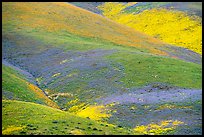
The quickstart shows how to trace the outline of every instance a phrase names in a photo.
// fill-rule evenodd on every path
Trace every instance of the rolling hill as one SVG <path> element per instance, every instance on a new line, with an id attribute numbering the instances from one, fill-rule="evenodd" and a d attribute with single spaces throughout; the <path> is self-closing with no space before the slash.
<path id="1" fill-rule="evenodd" d="M 3 94 L 2 98 L 5 99 L 20 100 L 24 101 L 33 102 L 50 106 L 55 108 L 59 108 L 58 105 L 48 98 L 41 89 L 40 89 L 35 85 L 34 84 L 29 82 L 20 72 L 10 67 L 12 66 L 10 64 L 6 63 L 6 65 L 4 65 L 3 63 L 2 70 L 2 96 Z M 11 66 L 7 66 L 6 66 L 7 65 L 9 65 Z M 27 75 L 29 75 L 28 73 Z"/>
<path id="2" fill-rule="evenodd" d="M 32 35 L 32 32 L 41 32 L 58 35 L 64 36 L 65 34 L 68 38 L 70 33 L 77 35 L 95 39 L 99 39 L 104 40 L 115 43 L 121 45 L 125 45 L 138 47 L 142 47 L 142 49 L 146 49 L 151 52 L 158 51 L 158 53 L 165 54 L 161 51 L 156 49 L 159 45 L 164 45 L 161 42 L 153 38 L 135 31 L 125 26 L 116 23 L 106 19 L 98 15 L 92 13 L 88 11 L 71 5 L 66 3 L 33 3 L 35 4 L 29 3 L 4 3 L 4 10 L 6 10 L 5 14 L 3 14 L 3 19 L 6 18 L 2 23 L 8 30 L 14 29 L 18 32 L 25 33 L 26 29 L 26 33 L 30 31 Z M 14 15 L 12 12 L 13 8 L 18 11 Z M 103 30 L 103 33 L 100 32 Z"/>
<path id="3" fill-rule="evenodd" d="M 164 42 L 124 25 L 120 24 L 102 16 L 80 8 L 67 3 L 44 3 L 38 2 L 34 3 L 2 2 L 2 63 L 3 116 L 2 133 L 5 134 L 120 134 L 201 134 L 202 119 L 201 114 L 202 74 L 202 56 L 196 52 Z M 128 6 L 134 6 L 134 2 Z M 99 4 L 95 2 L 95 7 Z M 88 5 L 93 3 L 85 3 Z M 12 113 L 16 113 L 15 117 Z M 90 123 L 95 126 L 88 125 Z"/>
<path id="4" fill-rule="evenodd" d="M 88 10 L 94 11 L 105 16 L 106 17 L 119 23 L 128 26 L 146 34 L 150 35 L 163 41 L 176 46 L 183 47 L 187 48 L 200 54 L 202 54 L 202 2 L 128 2 L 107 2 L 95 4 L 96 3 L 87 3 L 92 6 L 85 6 L 83 2 L 79 3 L 73 3 L 77 6 L 79 6 Z M 88 9 L 85 7 L 93 7 L 94 10 Z"/>
<path id="5" fill-rule="evenodd" d="M 17 101 L 3 100 L 2 103 L 3 111 L 2 118 L 4 119 L 2 124 L 4 125 L 2 129 L 2 134 L 5 135 L 40 135 L 44 134 L 49 135 L 84 135 L 84 134 L 88 135 L 101 134 L 105 135 L 120 134 L 138 134 L 132 130 L 130 130 L 122 128 L 117 128 L 117 126 L 108 124 L 106 123 L 98 123 L 94 121 L 84 118 L 78 117 L 72 114 L 56 109 L 42 105 L 36 104 L 36 103 Z"/>

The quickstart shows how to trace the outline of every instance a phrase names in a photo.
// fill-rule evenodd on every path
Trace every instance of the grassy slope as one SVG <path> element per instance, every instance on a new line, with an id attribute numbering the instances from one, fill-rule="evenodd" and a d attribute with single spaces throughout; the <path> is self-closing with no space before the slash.
<path id="1" fill-rule="evenodd" d="M 101 48 L 102 49 L 115 49 L 119 50 L 119 54 L 117 53 L 106 59 L 108 60 L 120 62 L 124 65 L 126 75 L 122 79 L 128 87 L 145 85 L 145 84 L 158 81 L 172 84 L 178 86 L 198 88 L 201 88 L 201 66 L 193 63 L 179 61 L 177 64 L 177 59 L 164 58 L 159 56 L 152 58 L 152 54 L 148 54 L 149 46 L 158 44 L 160 42 L 153 43 L 152 39 L 150 40 L 144 35 L 141 36 L 130 30 L 121 29 L 122 26 L 101 18 L 86 11 L 68 5 L 48 4 L 44 5 L 40 3 L 33 4 L 23 3 L 3 3 L 3 40 L 5 40 L 4 47 L 10 46 L 6 42 L 12 41 L 18 47 L 6 52 L 18 56 L 18 48 L 22 53 L 27 52 L 32 56 L 40 55 L 42 51 L 57 47 L 62 49 L 65 51 L 80 50 L 84 51 Z M 71 133 L 71 128 L 67 133 L 67 130 L 62 132 L 58 130 L 49 132 L 47 131 L 42 132 L 44 124 L 50 129 L 52 125 L 47 124 L 47 121 L 45 121 L 39 126 L 37 134 L 53 134 L 59 133 L 66 134 Z M 14 124 L 20 122 L 25 118 L 20 114 L 18 118 L 23 118 L 18 121 L 9 121 L 9 118 L 5 118 L 6 122 L 4 130 L 12 123 Z M 69 89 L 70 93 L 78 90 L 74 86 Z M 90 18 L 94 18 L 94 21 L 100 21 L 98 25 L 92 23 Z M 139 45 L 131 41 L 135 38 L 136 40 L 140 40 Z M 17 83 L 13 83 L 27 88 L 26 83 L 21 84 Z M 154 75 L 160 72 L 159 79 L 155 79 Z M 28 119 L 25 119 L 24 123 L 18 123 L 23 125 L 27 124 Z M 35 68 L 32 69 L 35 71 L 40 67 L 34 64 Z M 125 46 L 123 45 L 131 45 L 139 47 L 138 48 Z M 85 132 L 81 131 L 87 134 L 91 134 L 93 130 Z M 181 69 L 180 63 L 187 68 Z M 88 96 L 93 94 L 87 90 Z M 128 34 L 128 31 L 131 31 L 134 35 Z M 79 133 L 82 132 L 77 130 L 72 132 Z M 31 110 L 25 110 L 26 116 L 29 111 Z M 139 75 L 132 75 L 132 71 Z M 80 81 L 79 83 L 73 83 L 76 85 L 81 85 Z M 83 97 L 83 95 L 79 91 L 79 96 Z M 32 133 L 29 129 L 26 133 Z M 74 123 L 77 119 L 72 118 Z M 68 87 L 66 83 L 62 86 Z M 93 34 L 98 37 L 93 38 Z M 145 48 L 146 49 L 140 48 L 140 45 Z M 134 82 L 129 84 L 129 80 Z M 137 64 L 140 59 L 140 65 Z M 81 24 L 85 25 L 80 28 Z M 153 52 L 151 48 L 149 52 Z M 20 56 L 25 57 L 21 53 Z M 15 82 L 11 80 L 7 82 Z M 94 100 L 86 100 L 90 102 Z M 11 107 L 15 106 L 11 103 Z M 13 10 L 17 11 L 14 14 Z M 161 64 L 156 62 L 161 61 Z M 101 131 L 96 133 L 96 134 L 101 133 Z M 59 8 L 59 11 L 55 10 Z M 131 51 L 134 54 L 130 54 Z M 25 58 L 29 59 L 29 56 Z M 139 70 L 135 70 L 136 67 Z M 168 80 L 167 77 L 171 77 Z M 16 114 L 16 111 L 12 112 Z M 39 115 L 36 115 L 37 119 Z M 33 124 L 36 122 L 30 122 Z M 95 98 L 94 96 L 90 98 Z M 6 109 L 10 111 L 7 107 Z"/>
<path id="2" fill-rule="evenodd" d="M 169 84 L 180 87 L 193 88 L 198 88 L 198 89 L 202 87 L 202 80 L 201 82 L 202 77 L 201 72 L 202 74 L 202 66 L 198 64 L 196 64 L 189 62 L 188 63 L 180 60 L 167 58 L 165 57 L 160 57 L 152 55 L 137 54 L 131 53 L 133 54 L 122 51 L 120 52 L 107 57 L 113 59 L 116 61 L 120 62 L 124 65 L 126 69 L 125 68 L 126 77 L 122 78 L 121 81 L 123 81 L 128 87 L 139 86 L 143 86 L 144 84 L 148 85 L 149 83 L 160 82 Z"/>
<path id="3" fill-rule="evenodd" d="M 125 27 L 114 23 L 103 18 L 98 15 L 93 14 L 87 11 L 72 6 L 68 4 L 58 3 L 60 4 L 52 3 L 51 4 L 45 3 L 38 3 L 34 4 L 30 3 L 3 3 L 3 34 L 7 34 L 12 35 L 7 38 L 14 40 L 18 46 L 23 48 L 23 46 L 30 43 L 30 42 L 34 43 L 37 41 L 37 45 L 46 45 L 44 46 L 39 46 L 36 50 L 31 50 L 28 52 L 40 52 L 41 49 L 44 50 L 48 49 L 47 45 L 52 45 L 55 47 L 59 47 L 68 50 L 87 50 L 100 48 L 107 49 L 117 49 L 121 51 L 124 51 L 123 55 L 128 56 L 130 51 L 136 51 L 149 52 L 145 47 L 147 46 L 148 48 L 152 48 L 152 45 L 158 44 L 158 40 L 156 43 L 153 43 L 152 39 L 140 34 Z M 178 73 L 185 77 L 188 81 L 194 79 L 197 84 L 193 84 L 192 82 L 180 81 L 178 77 L 177 79 L 172 78 L 167 80 L 165 70 L 169 68 L 169 64 L 168 63 L 169 59 L 165 57 L 165 64 L 163 64 L 163 68 L 158 67 L 157 72 L 161 72 L 161 76 L 159 81 L 165 81 L 168 83 L 181 83 L 175 85 L 199 88 L 201 87 L 201 78 L 199 74 L 201 73 L 201 67 L 195 64 L 187 65 L 190 73 L 182 72 L 179 67 L 172 68 L 170 75 L 176 77 Z M 149 70 L 148 68 L 138 71 L 143 71 L 143 74 L 147 74 L 145 78 L 143 75 L 139 75 L 133 78 L 135 80 L 139 79 L 143 79 L 141 85 L 146 84 L 145 80 L 151 82 L 155 82 L 156 79 L 152 78 L 152 75 L 155 75 L 151 68 L 154 68 L 155 64 L 152 63 Z M 139 41 L 135 43 L 129 42 L 136 45 L 143 47 L 143 49 L 134 48 L 122 46 L 123 45 L 131 45 L 126 41 L 131 41 L 135 40 Z M 26 37 L 18 39 L 17 34 L 26 35 Z M 27 37 L 32 38 L 34 41 L 27 41 Z M 147 64 L 146 60 L 141 58 L 141 61 Z M 127 62 L 135 60 L 126 58 Z M 136 61 L 138 55 L 134 54 L 134 57 Z M 129 67 L 137 65 L 133 62 Z M 12 8 L 16 10 L 15 14 L 12 12 Z M 127 82 L 129 78 L 129 75 L 125 77 Z M 152 57 L 148 55 L 144 54 L 143 56 Z M 98 38 L 92 38 L 91 34 L 92 35 Z M 131 86 L 138 86 L 136 83 Z M 122 62 L 122 58 L 117 61 Z M 153 62 L 158 60 L 153 59 L 152 58 Z M 128 70 L 127 75 L 131 72 Z M 88 18 L 93 18 L 92 21 Z M 121 40 L 116 42 L 116 39 Z M 45 8 L 48 10 L 41 10 Z M 111 43 L 115 42 L 119 44 Z M 57 11 L 54 9 L 58 9 Z M 95 22 L 99 22 L 98 24 Z"/>
<path id="4" fill-rule="evenodd" d="M 27 10 L 22 9 L 14 14 L 10 15 L 11 9 L 20 6 L 17 2 L 15 6 L 13 3 L 10 5 L 5 5 L 3 8 L 3 15 L 7 15 L 11 18 L 3 19 L 4 24 L 3 27 L 3 40 L 7 41 L 3 44 L 3 48 L 9 46 L 6 42 L 10 41 L 17 45 L 11 50 L 3 52 L 3 54 L 7 52 L 15 56 L 15 58 L 11 58 L 11 60 L 15 60 L 17 55 L 20 59 L 25 57 L 27 61 L 30 57 L 38 56 L 45 51 L 56 47 L 64 50 L 65 51 L 79 50 L 84 51 L 95 49 L 115 49 L 119 51 L 110 57 L 106 58 L 108 62 L 109 61 L 113 61 L 117 63 L 121 63 L 125 67 L 124 72 L 125 76 L 117 81 L 125 83 L 125 88 L 128 88 L 136 86 L 141 86 L 156 82 L 163 82 L 177 86 L 189 88 L 201 88 L 201 66 L 196 64 L 180 61 L 176 59 L 166 58 L 159 56 L 153 58 L 152 54 L 148 54 L 146 49 L 138 49 L 138 48 L 119 45 L 113 43 L 99 38 L 94 39 L 89 37 L 81 36 L 65 31 L 59 31 L 52 32 L 53 30 L 48 31 L 46 27 L 45 28 L 37 29 L 31 26 L 23 27 L 19 29 L 16 21 L 20 22 L 20 24 L 30 24 L 29 20 L 22 20 L 26 22 L 21 22 L 18 17 L 21 16 L 25 16 L 23 10 Z M 96 96 L 98 97 L 106 94 L 110 94 L 114 91 L 100 91 L 102 89 L 93 89 L 98 91 L 96 95 L 92 95 L 92 89 L 86 89 L 87 84 L 93 79 L 86 79 L 81 82 L 83 76 L 80 76 L 75 80 L 68 83 L 65 83 L 54 88 L 52 88 L 52 83 L 57 85 L 62 81 L 66 80 L 68 76 L 61 77 L 57 79 L 53 77 L 52 82 L 46 85 L 40 83 L 45 83 L 47 78 L 47 73 L 42 75 L 38 73 L 36 78 L 43 78 L 39 84 L 45 91 L 45 88 L 54 92 L 54 93 L 63 92 L 68 92 L 73 94 L 77 94 L 78 98 L 88 101 L 85 103 L 91 103 Z M 39 64 L 32 63 L 33 66 L 30 72 L 34 72 L 34 75 L 41 68 L 45 69 L 49 68 L 51 64 L 46 62 Z M 102 78 L 101 74 L 104 76 L 103 70 L 98 71 L 94 72 L 86 72 L 85 70 L 79 73 L 91 73 Z M 38 19 L 37 15 L 40 10 L 36 14 L 32 14 L 31 15 L 32 11 L 26 13 L 29 18 L 33 17 L 36 21 Z M 20 52 L 28 54 L 28 57 L 16 53 L 22 53 Z M 103 27 L 108 26 L 108 21 L 106 20 Z M 51 16 L 44 18 L 44 20 L 50 20 Z M 95 26 L 97 30 L 101 29 L 100 26 Z M 60 62 L 53 62 L 59 66 L 60 66 Z M 86 97 L 84 97 L 84 93 L 81 91 L 86 91 Z M 62 74 L 64 73 L 65 69 L 59 72 Z M 73 100 L 77 98 L 68 98 L 69 100 Z M 71 21 L 78 22 L 75 18 Z M 39 5 L 39 8 L 47 5 Z M 46 13 L 51 11 L 54 9 L 49 9 Z M 87 24 L 83 24 L 83 28 L 87 26 Z M 15 21 L 11 22 L 12 16 Z M 66 16 L 73 16 L 71 13 Z M 181 64 L 186 67 L 181 68 Z M 48 73 L 53 71 L 55 70 L 49 70 Z M 62 97 L 62 101 L 57 100 L 60 102 L 64 102 Z M 104 30 L 103 33 L 109 33 Z M 43 58 L 52 58 L 48 56 Z M 68 57 L 67 60 L 73 59 Z M 51 6 L 55 6 L 55 4 L 51 4 Z M 54 12 L 60 13 L 58 10 Z M 64 23 L 62 19 L 62 21 L 58 23 Z M 117 68 L 113 63 L 113 67 Z M 111 82 L 115 82 L 113 78 Z M 90 13 L 87 13 L 88 18 Z M 32 65 L 29 62 L 28 66 Z M 81 101 L 78 103 L 84 103 Z M 121 75 L 123 72 L 121 70 Z M 61 89 L 64 88 L 64 91 Z M 51 24 L 47 24 L 48 26 Z"/>
<path id="5" fill-rule="evenodd" d="M 20 100 L 24 101 L 33 102 L 50 106 L 55 108 L 59 108 L 56 103 L 55 103 L 46 96 L 41 89 L 39 89 L 36 85 L 32 85 L 34 84 L 28 82 L 26 78 L 19 72 L 7 66 L 3 65 L 2 68 L 2 89 L 5 94 L 3 94 L 3 99 L 9 99 Z"/>
<path id="6" fill-rule="evenodd" d="M 99 39 L 109 41 L 121 45 L 132 46 L 142 48 L 154 53 L 161 54 L 166 54 L 156 48 L 165 44 L 153 38 L 143 34 L 135 31 L 127 27 L 116 23 L 102 17 L 98 15 L 66 3 L 7 3 L 3 3 L 3 31 L 12 31 L 19 32 L 23 33 L 27 35 L 27 33 L 39 32 L 53 34 L 57 36 L 59 35 L 63 35 L 63 37 L 69 37 L 70 32 L 80 36 L 84 36 L 90 38 Z M 13 13 L 13 11 L 14 10 L 17 12 Z"/>
<path id="7" fill-rule="evenodd" d="M 107 134 L 111 135 L 116 134 L 137 134 L 131 130 L 116 127 L 113 125 L 108 125 L 104 123 L 97 123 L 94 121 L 84 118 L 76 117 L 76 116 L 66 112 L 60 110 L 45 106 L 33 103 L 19 101 L 15 101 L 3 100 L 3 105 L 2 103 L 3 111 L 2 115 L 3 123 L 2 134 L 21 135 L 29 134 L 29 135 L 33 134 L 34 135 L 53 135 L 51 134 L 57 135 L 72 134 L 76 135 L 91 134 L 99 134 Z"/>

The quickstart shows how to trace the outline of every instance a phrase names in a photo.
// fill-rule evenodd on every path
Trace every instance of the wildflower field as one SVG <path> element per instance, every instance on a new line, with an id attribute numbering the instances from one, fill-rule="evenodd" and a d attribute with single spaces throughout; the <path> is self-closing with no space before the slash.
<path id="1" fill-rule="evenodd" d="M 49 2 L 45 3 L 39 2 L 2 2 L 2 135 L 145 135 L 202 135 L 202 37 L 202 17 L 200 5 L 195 3 L 151 2 L 97 2 Z"/>

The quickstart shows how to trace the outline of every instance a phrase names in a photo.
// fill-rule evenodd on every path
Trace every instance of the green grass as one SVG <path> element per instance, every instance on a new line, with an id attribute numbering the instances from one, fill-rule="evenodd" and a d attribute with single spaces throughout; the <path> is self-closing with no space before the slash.
<path id="1" fill-rule="evenodd" d="M 85 51 L 97 49 L 105 49 L 109 50 L 111 49 L 120 50 L 133 51 L 131 50 L 137 51 L 148 52 L 148 50 L 135 47 L 131 47 L 126 45 L 121 45 L 111 42 L 110 41 L 98 38 L 91 38 L 78 35 L 65 31 L 55 32 L 56 33 L 51 32 L 47 32 L 42 30 L 38 31 L 34 31 L 36 30 L 34 29 L 27 28 L 25 32 L 25 30 L 17 30 L 11 25 L 7 25 L 8 28 L 2 31 L 4 35 L 13 36 L 19 36 L 24 37 L 21 44 L 23 45 L 27 40 L 27 38 L 32 38 L 33 41 L 39 41 L 42 46 L 42 48 L 47 45 L 57 48 L 65 49 L 63 50 L 65 51 L 74 50 L 81 51 Z M 10 30 L 12 31 L 7 31 Z"/>
<path id="2" fill-rule="evenodd" d="M 3 33 L 7 32 L 12 33 L 23 33 L 27 36 L 33 36 L 41 40 L 46 42 L 48 44 L 52 43 L 52 45 L 59 46 L 66 46 L 69 50 L 74 48 L 78 50 L 83 49 L 88 49 L 96 47 L 110 47 L 105 45 L 107 44 L 111 46 L 113 43 L 117 43 L 119 45 L 134 46 L 141 50 L 145 49 L 149 52 L 150 45 L 154 45 L 157 47 L 163 45 L 158 41 L 148 36 L 142 34 L 117 23 L 115 23 L 104 18 L 83 10 L 79 8 L 71 6 L 67 3 L 60 3 L 65 6 L 60 6 L 55 3 L 48 3 L 44 4 L 38 3 L 35 4 L 25 3 L 22 4 L 18 3 L 7 4 L 9 3 L 3 3 L 3 7 L 2 12 L 3 13 L 2 28 Z M 13 9 L 16 9 L 14 14 Z M 63 28 L 59 27 L 63 25 Z M 79 35 L 76 37 L 73 35 Z M 86 41 L 84 44 L 84 40 Z M 54 13 L 56 14 L 49 14 Z M 74 45 L 81 45 L 77 46 Z"/>
<path id="3" fill-rule="evenodd" d="M 124 65 L 125 69 L 125 76 L 120 80 L 123 82 L 129 87 L 137 86 L 138 87 L 146 85 L 152 83 L 156 82 L 160 82 L 170 84 L 176 86 L 190 88 L 194 88 L 201 89 L 202 87 L 202 76 L 201 74 L 202 70 L 202 66 L 198 64 L 187 62 L 181 60 L 164 57 L 138 53 L 131 53 L 124 51 L 120 52 L 107 57 L 107 59 L 111 59 L 120 62 Z"/>
<path id="4" fill-rule="evenodd" d="M 37 32 L 28 33 L 22 32 L 17 33 L 24 35 L 28 35 L 25 37 L 32 37 L 33 41 L 40 41 L 40 44 L 45 45 L 52 45 L 52 47 L 56 47 L 64 49 L 66 51 L 70 50 L 77 51 L 75 50 L 82 51 L 86 51 L 96 49 L 105 49 L 109 50 L 112 49 L 120 51 L 107 58 L 110 60 L 115 60 L 116 62 L 120 62 L 124 65 L 125 69 L 126 76 L 122 80 L 129 87 L 138 86 L 142 86 L 150 83 L 157 82 L 167 83 L 176 86 L 184 87 L 189 88 L 198 88 L 200 89 L 202 85 L 201 82 L 202 77 L 201 72 L 201 65 L 196 64 L 182 61 L 183 60 L 169 58 L 160 56 L 155 56 L 149 53 L 145 50 L 139 50 L 138 48 L 120 45 L 115 44 L 104 40 L 84 37 L 72 34 L 66 32 L 56 33 L 56 34 L 44 32 L 39 33 Z M 21 45 L 26 44 L 26 38 L 23 44 Z M 43 50 L 43 46 L 42 47 Z"/>
<path id="5" fill-rule="evenodd" d="M 66 30 L 61 30 L 50 32 L 46 31 L 46 29 L 38 27 L 36 28 L 28 26 L 24 26 L 23 28 L 19 29 L 17 27 L 22 21 L 18 19 L 13 20 L 4 20 L 3 23 L 3 31 L 2 29 L 4 35 L 13 35 L 14 37 L 18 35 L 26 37 L 20 40 L 17 39 L 21 46 L 30 44 L 29 43 L 26 38 L 30 38 L 33 41 L 39 42 L 40 47 L 39 51 L 43 49 L 56 48 L 60 48 L 66 51 L 71 51 L 69 50 L 78 51 L 86 51 L 96 49 L 112 49 L 120 51 L 107 59 L 115 60 L 116 62 L 120 62 L 124 65 L 126 74 L 124 78 L 120 79 L 129 87 L 136 86 L 142 86 L 150 83 L 157 82 L 167 83 L 176 86 L 191 88 L 201 88 L 201 77 L 202 79 L 201 70 L 201 65 L 185 62 L 178 59 L 167 58 L 159 56 L 154 56 L 148 53 L 148 50 L 143 49 L 139 48 L 116 44 L 102 38 L 85 37 L 69 32 Z M 71 87 L 76 87 L 76 84 L 67 89 L 74 89 Z M 6 13 L 8 9 L 3 9 L 4 13 Z M 152 43 L 147 43 L 150 47 Z M 144 43 L 147 41 L 143 41 Z"/>
<path id="6" fill-rule="evenodd" d="M 34 92 L 28 88 L 25 77 L 17 71 L 11 68 L 4 65 L 2 67 L 2 90 L 8 92 L 12 92 L 13 94 L 13 99 L 17 99 L 19 100 L 33 102 L 37 102 L 41 104 L 44 104 L 44 102 L 43 100 L 38 98 Z M 3 99 L 5 99 L 9 98 L 8 96 L 4 96 L 4 93 L 3 95 Z"/>
<path id="7" fill-rule="evenodd" d="M 13 134 L 17 135 L 28 134 L 39 134 L 50 135 L 55 134 L 53 135 L 74 134 L 80 133 L 83 134 L 111 134 L 109 135 L 116 134 L 137 134 L 130 129 L 119 128 L 111 125 L 106 126 L 106 123 L 98 123 L 89 119 L 83 118 L 78 117 L 66 112 L 60 110 L 45 106 L 33 103 L 28 102 L 16 101 L 3 100 L 2 109 L 3 107 L 2 122 L 2 130 L 3 134 Z M 15 130 L 15 127 L 23 127 L 23 128 L 19 130 Z"/>
<path id="8" fill-rule="evenodd" d="M 3 65 L 2 66 L 2 89 L 3 93 L 2 98 L 5 99 L 19 100 L 29 102 L 33 102 L 50 106 L 57 107 L 57 105 L 53 102 L 46 96 L 44 94 L 41 90 L 37 90 L 35 91 L 30 88 L 28 84 L 32 84 L 28 82 L 25 76 L 18 71 L 13 69 L 13 68 Z M 34 85 L 31 87 L 36 88 L 38 88 Z M 38 92 L 40 93 L 37 93 Z"/>
<path id="9" fill-rule="evenodd" d="M 22 23 L 11 20 L 7 22 L 3 22 L 3 35 L 8 36 L 8 40 L 16 42 L 18 46 L 25 47 L 26 50 L 30 50 L 31 55 L 39 53 L 44 50 L 55 48 L 59 48 L 65 51 L 86 51 L 96 49 L 105 49 L 109 50 L 113 49 L 119 51 L 114 54 L 106 57 L 107 60 L 122 64 L 124 68 L 125 77 L 121 78 L 120 81 L 124 82 L 127 87 L 140 87 L 151 83 L 158 82 L 170 84 L 174 86 L 189 88 L 195 88 L 202 89 L 202 76 L 201 72 L 202 66 L 198 64 L 186 62 L 176 59 L 160 56 L 150 54 L 147 49 L 145 49 L 116 44 L 107 40 L 100 38 L 85 37 L 65 31 L 49 32 L 41 28 L 24 27 L 18 30 L 17 26 Z M 43 98 L 39 98 L 28 86 L 26 83 L 27 79 L 17 71 L 4 65 L 2 67 L 2 90 L 8 93 L 12 93 L 12 99 L 19 100 L 22 101 L 13 101 L 3 100 L 2 128 L 3 133 L 14 134 L 45 134 L 75 134 L 79 133 L 84 134 L 135 134 L 131 129 L 121 129 L 110 126 L 106 127 L 104 123 L 97 123 L 88 119 L 81 118 L 60 110 L 38 104 L 46 104 Z M 63 85 L 67 92 L 72 93 L 82 101 L 90 103 L 88 99 L 92 100 L 93 96 L 92 94 L 87 94 L 89 91 L 84 90 L 87 84 L 91 79 L 82 79 L 82 81 L 78 81 L 74 79 L 67 86 Z M 25 127 L 20 130 L 12 130 L 9 126 L 17 127 Z M 36 47 L 37 51 L 33 51 L 28 48 L 26 48 L 31 45 Z M 9 99 L 11 94 L 3 94 L 3 99 Z M 61 78 L 53 82 L 54 84 L 62 80 L 66 80 L 66 78 Z M 86 96 L 84 100 L 79 97 L 85 93 Z M 92 75 L 102 74 L 100 73 L 104 70 L 101 70 Z M 99 91 L 98 95 L 105 95 L 105 93 Z M 152 43 L 147 43 L 150 47 Z M 53 121 L 57 121 L 57 123 L 53 123 Z M 98 130 L 93 130 L 94 127 Z M 27 102 L 20 102 L 25 101 Z M 28 103 L 33 102 L 35 103 Z"/>

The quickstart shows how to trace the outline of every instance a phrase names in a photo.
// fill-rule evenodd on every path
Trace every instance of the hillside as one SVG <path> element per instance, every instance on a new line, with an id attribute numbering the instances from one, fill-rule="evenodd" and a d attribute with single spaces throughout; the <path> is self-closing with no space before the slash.
<path id="1" fill-rule="evenodd" d="M 88 10 L 86 7 L 95 7 L 91 9 L 97 9 L 97 13 L 99 13 L 110 19 L 135 29 L 136 30 L 152 36 L 165 42 L 176 46 L 183 47 L 187 48 L 200 54 L 202 54 L 202 3 L 200 2 L 131 2 L 127 3 L 123 2 L 124 3 L 118 2 L 107 2 L 96 4 L 87 3 L 92 6 L 83 6 L 84 4 L 83 2 L 79 3 L 73 3 L 77 6 L 79 6 Z"/>
<path id="2" fill-rule="evenodd" d="M 91 38 L 109 41 L 121 45 L 125 45 L 137 47 L 144 49 L 150 52 L 154 52 L 160 54 L 166 54 L 158 49 L 159 44 L 161 46 L 164 44 L 159 41 L 153 38 L 143 34 L 135 31 L 125 26 L 116 23 L 88 11 L 71 5 L 67 3 L 33 3 L 35 4 L 29 3 L 3 3 L 3 8 L 4 6 L 3 13 L 4 11 L 3 18 L 3 30 L 14 30 L 17 32 L 23 33 L 42 32 L 56 35 L 60 35 L 62 37 L 69 37 L 69 33 L 73 34 L 86 37 Z M 18 11 L 13 14 L 12 9 L 16 9 L 14 10 Z"/>
<path id="3" fill-rule="evenodd" d="M 100 14 L 102 13 L 100 9 L 97 8 L 97 6 L 98 6 L 104 3 L 105 2 L 82 2 L 84 3 L 80 2 L 69 2 L 69 3 L 81 8 L 88 10 L 95 13 Z"/>
<path id="4" fill-rule="evenodd" d="M 174 46 L 137 31 L 99 15 L 72 5 L 68 3 L 34 3 L 2 2 L 2 55 L 3 73 L 2 77 L 3 103 L 3 120 L 2 129 L 4 134 L 97 134 L 201 134 L 202 120 L 201 109 L 202 105 L 201 101 L 202 89 L 202 56 L 199 54 L 185 48 Z M 92 123 L 94 127 L 87 125 L 88 122 Z M 53 109 L 54 104 L 60 109 Z M 136 3 L 129 3 L 130 6 Z M 41 110 L 40 112 L 31 110 Z M 66 121 L 63 123 L 62 117 Z M 65 127 L 66 122 L 69 126 Z M 16 113 L 16 117 L 12 116 Z"/>
<path id="5" fill-rule="evenodd" d="M 55 108 L 59 108 L 58 105 L 48 98 L 41 89 L 38 88 L 34 83 L 30 83 L 26 77 L 20 72 L 14 69 L 12 65 L 10 65 L 4 61 L 4 63 L 2 67 L 2 97 L 3 99 L 20 100 L 24 101 L 33 102 L 50 106 Z M 29 75 L 28 73 L 27 76 Z"/>
<path id="6" fill-rule="evenodd" d="M 98 123 L 94 121 L 85 118 L 81 118 L 69 113 L 60 110 L 45 106 L 33 103 L 28 102 L 3 100 L 2 105 L 3 111 L 2 115 L 3 123 L 2 134 L 5 135 L 40 135 L 44 134 L 49 135 L 84 135 L 84 134 L 88 135 L 101 134 L 105 135 L 124 134 L 138 134 L 132 130 L 130 130 L 122 128 L 116 128 L 116 126 L 105 123 Z"/>

